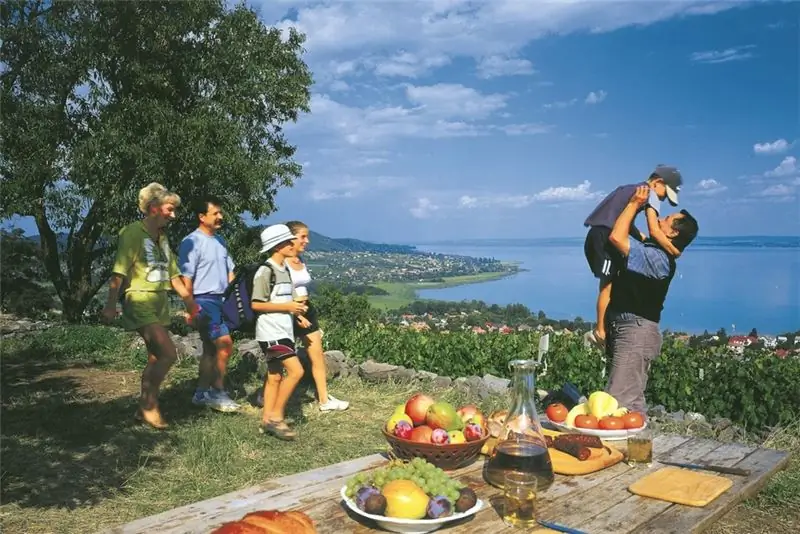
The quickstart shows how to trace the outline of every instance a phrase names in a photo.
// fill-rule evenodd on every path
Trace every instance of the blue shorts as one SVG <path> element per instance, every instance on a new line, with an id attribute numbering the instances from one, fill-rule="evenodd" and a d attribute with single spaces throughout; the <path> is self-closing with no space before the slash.
<path id="1" fill-rule="evenodd" d="M 222 313 L 223 297 L 214 295 L 202 295 L 194 297 L 196 302 L 202 309 L 197 321 L 197 327 L 202 337 L 206 338 L 210 341 L 214 341 L 221 337 L 230 335 L 230 331 L 228 327 L 224 322 Z"/>

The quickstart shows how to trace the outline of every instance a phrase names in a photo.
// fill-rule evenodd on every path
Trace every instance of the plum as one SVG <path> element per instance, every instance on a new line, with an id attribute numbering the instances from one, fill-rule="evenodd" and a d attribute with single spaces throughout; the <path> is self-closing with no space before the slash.
<path id="1" fill-rule="evenodd" d="M 456 500 L 455 505 L 456 512 L 461 513 L 466 511 L 473 507 L 477 502 L 477 496 L 473 490 L 468 487 L 464 487 L 459 490 L 459 498 Z"/>
<path id="2" fill-rule="evenodd" d="M 362 486 L 357 492 L 355 497 L 355 501 L 356 505 L 360 510 L 365 511 L 366 502 L 370 496 L 376 495 L 380 495 L 380 491 L 376 487 L 370 486 Z"/>
<path id="3" fill-rule="evenodd" d="M 443 445 L 444 444 L 448 444 L 450 440 L 449 435 L 447 431 L 441 428 L 438 428 L 433 430 L 431 437 L 431 442 L 435 444 Z"/>
<path id="4" fill-rule="evenodd" d="M 432 519 L 436 519 L 452 515 L 452 509 L 450 501 L 445 497 L 441 495 L 431 498 L 428 504 L 426 515 Z"/>
<path id="5" fill-rule="evenodd" d="M 364 511 L 369 514 L 378 515 L 384 515 L 387 507 L 387 500 L 382 494 L 378 493 L 379 494 L 372 494 L 367 498 L 365 502 Z"/>

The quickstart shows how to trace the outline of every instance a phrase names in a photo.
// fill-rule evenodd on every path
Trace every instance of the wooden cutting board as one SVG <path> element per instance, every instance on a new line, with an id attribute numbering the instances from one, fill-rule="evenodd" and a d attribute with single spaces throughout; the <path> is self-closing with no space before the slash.
<path id="1" fill-rule="evenodd" d="M 589 459 L 582 461 L 568 454 L 553 448 L 548 448 L 549 453 L 554 473 L 565 475 L 582 475 L 592 473 L 606 468 L 616 464 L 623 460 L 623 453 L 611 445 L 606 448 L 602 449 L 590 448 L 591 454 Z M 496 443 L 496 438 L 490 438 L 486 443 L 482 452 L 487 455 L 490 454 Z M 547 429 L 543 429 L 544 434 L 555 437 L 564 433 L 554 431 Z"/>
<path id="2" fill-rule="evenodd" d="M 707 505 L 731 487 L 733 483 L 730 479 L 714 474 L 670 466 L 658 470 L 640 479 L 629 486 L 629 491 L 640 496 L 691 506 L 702 507 Z"/>

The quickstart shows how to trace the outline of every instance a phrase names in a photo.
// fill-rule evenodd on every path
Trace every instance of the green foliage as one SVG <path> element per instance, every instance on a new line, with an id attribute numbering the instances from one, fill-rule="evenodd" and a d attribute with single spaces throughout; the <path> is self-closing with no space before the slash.
<path id="1" fill-rule="evenodd" d="M 181 194 L 185 204 L 205 193 L 224 197 L 232 228 L 241 225 L 238 215 L 247 212 L 257 219 L 273 211 L 277 188 L 290 186 L 301 174 L 301 166 L 293 160 L 295 148 L 286 141 L 282 125 L 308 110 L 311 75 L 301 56 L 304 37 L 293 30 L 282 36 L 279 29 L 265 27 L 254 12 L 242 4 L 228 10 L 222 0 L 110 2 L 91 0 L 79 2 L 43 2 L 9 0 L 0 11 L 3 66 L 0 105 L 3 110 L 0 217 L 33 216 L 39 230 L 45 267 L 70 320 L 76 320 L 108 276 L 118 229 L 139 217 L 136 205 L 138 189 L 154 180 Z M 170 230 L 173 244 L 198 222 L 186 208 L 180 221 Z"/>
<path id="2" fill-rule="evenodd" d="M 3 229 L 2 234 L 2 242 L 0 246 L 0 285 L 2 308 L 3 312 L 10 312 L 20 316 L 38 317 L 52 309 L 55 303 L 53 290 L 44 283 L 47 277 L 41 262 L 40 251 L 36 243 L 24 237 L 22 230 L 18 229 L 7 231 Z"/>
<path id="3" fill-rule="evenodd" d="M 652 363 L 646 395 L 650 405 L 662 404 L 669 410 L 695 411 L 705 415 L 726 417 L 749 428 L 759 429 L 792 421 L 800 417 L 800 406 L 796 401 L 800 396 L 800 358 L 781 359 L 768 352 L 750 353 L 739 359 L 719 348 L 696 350 L 674 340 L 666 340 L 660 357 Z M 350 327 L 347 322 L 327 321 L 325 325 L 325 343 L 327 347 L 344 350 L 357 361 L 370 359 L 453 377 L 493 375 L 510 378 L 508 362 L 513 359 L 533 357 L 538 346 L 539 333 L 521 333 L 505 335 L 496 333 L 478 335 L 466 332 L 417 332 L 410 329 L 363 322 Z M 600 352 L 585 348 L 579 336 L 564 335 L 555 337 L 551 335 L 550 351 L 547 357 L 547 372 L 539 378 L 538 386 L 549 390 L 570 381 L 586 394 L 605 388 L 604 365 Z M 338 314 L 347 316 L 341 307 Z"/>

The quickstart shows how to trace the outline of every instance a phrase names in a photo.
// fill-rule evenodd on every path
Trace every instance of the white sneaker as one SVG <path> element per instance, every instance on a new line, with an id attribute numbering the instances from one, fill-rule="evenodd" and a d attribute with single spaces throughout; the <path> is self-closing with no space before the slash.
<path id="1" fill-rule="evenodd" d="M 219 391 L 212 389 L 206 390 L 197 390 L 194 394 L 192 400 L 193 404 L 201 406 L 205 406 L 217 411 L 224 412 L 234 412 L 239 410 L 240 406 L 229 397 L 226 391 Z"/>
<path id="2" fill-rule="evenodd" d="M 349 409 L 349 402 L 340 400 L 328 394 L 328 401 L 323 404 L 321 403 L 319 407 L 320 411 L 324 412 L 327 411 L 341 411 Z"/>

